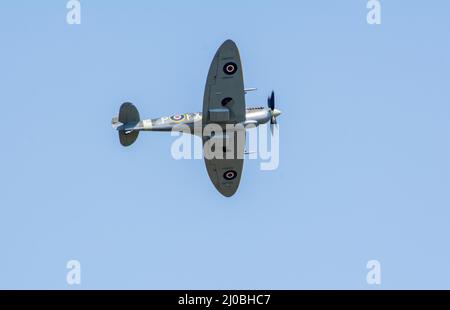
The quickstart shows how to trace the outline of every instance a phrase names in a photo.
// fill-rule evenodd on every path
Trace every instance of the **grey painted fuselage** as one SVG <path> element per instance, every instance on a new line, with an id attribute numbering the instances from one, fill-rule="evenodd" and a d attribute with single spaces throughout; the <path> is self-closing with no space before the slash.
<path id="1" fill-rule="evenodd" d="M 197 132 L 198 130 L 202 130 L 202 113 L 198 112 L 199 113 L 189 113 L 171 116 L 169 117 L 162 117 L 154 119 L 147 119 L 134 123 L 123 124 L 117 128 L 118 130 L 133 131 L 185 131 L 188 126 L 192 134 L 201 135 L 201 132 Z M 267 108 L 261 107 L 250 107 L 246 109 L 246 120 L 243 126 L 250 125 L 257 126 L 269 122 L 272 116 L 278 117 L 282 112 L 276 109 L 273 111 Z"/>

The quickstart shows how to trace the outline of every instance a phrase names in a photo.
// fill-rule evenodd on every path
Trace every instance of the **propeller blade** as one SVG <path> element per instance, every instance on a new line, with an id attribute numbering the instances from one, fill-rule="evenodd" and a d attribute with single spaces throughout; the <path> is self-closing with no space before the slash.
<path id="1" fill-rule="evenodd" d="M 270 130 L 273 137 L 274 126 L 278 126 L 276 116 L 274 115 L 275 105 L 275 94 L 273 90 L 271 94 L 268 98 L 268 106 L 269 108 L 272 112 L 272 116 L 270 120 Z"/>
<path id="2" fill-rule="evenodd" d="M 278 129 L 278 124 L 276 123 L 272 123 L 274 124 L 270 124 L 270 129 L 272 137 L 274 133 L 274 128 Z"/>
<path id="3" fill-rule="evenodd" d="M 275 95 L 273 90 L 271 94 L 271 95 L 268 99 L 268 107 L 272 110 L 276 109 L 275 108 Z"/>

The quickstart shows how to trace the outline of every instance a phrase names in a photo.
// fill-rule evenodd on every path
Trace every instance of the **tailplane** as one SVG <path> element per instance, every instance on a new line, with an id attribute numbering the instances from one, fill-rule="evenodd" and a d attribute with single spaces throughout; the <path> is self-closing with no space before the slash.
<path id="1" fill-rule="evenodd" d="M 119 138 L 121 145 L 125 146 L 129 146 L 133 144 L 136 140 L 140 131 L 132 129 L 140 122 L 140 116 L 138 111 L 136 107 L 132 103 L 126 102 L 121 105 L 118 118 L 117 116 L 112 119 L 112 125 L 114 129 L 118 130 L 119 134 Z"/>

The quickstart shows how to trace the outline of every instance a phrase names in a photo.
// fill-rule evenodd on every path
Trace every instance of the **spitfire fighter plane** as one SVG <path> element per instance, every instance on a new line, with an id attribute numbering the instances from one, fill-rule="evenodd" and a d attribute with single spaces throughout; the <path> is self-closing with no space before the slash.
<path id="1" fill-rule="evenodd" d="M 205 134 L 203 129 L 209 125 L 215 124 L 225 129 L 226 125 L 241 125 L 244 129 L 250 126 L 256 126 L 270 122 L 271 127 L 277 124 L 277 117 L 281 115 L 281 111 L 275 108 L 275 99 L 274 91 L 268 99 L 268 107 L 252 107 L 246 108 L 245 99 L 245 94 L 256 89 L 244 89 L 242 65 L 238 48 L 233 41 L 227 40 L 219 48 L 214 57 L 208 73 L 204 95 L 202 113 L 190 113 L 154 119 L 141 120 L 137 108 L 128 102 L 121 105 L 118 117 L 114 117 L 112 121 L 113 128 L 118 131 L 120 142 L 123 146 L 129 146 L 135 142 L 140 131 L 183 131 L 187 126 L 191 129 L 190 133 L 202 137 L 204 147 L 209 140 L 217 137 Z M 230 139 L 229 133 L 220 137 L 223 141 L 223 153 L 227 155 L 220 158 L 204 158 L 208 174 L 213 184 L 220 193 L 227 197 L 233 196 L 237 190 L 239 185 L 243 168 L 243 163 L 245 139 Z M 235 144 L 229 148 L 230 141 Z M 231 151 L 234 154 L 226 154 Z"/>

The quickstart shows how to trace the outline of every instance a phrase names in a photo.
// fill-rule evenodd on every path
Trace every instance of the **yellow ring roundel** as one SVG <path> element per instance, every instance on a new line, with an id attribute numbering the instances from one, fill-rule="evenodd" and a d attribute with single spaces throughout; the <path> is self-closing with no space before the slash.
<path id="1" fill-rule="evenodd" d="M 174 115 L 176 116 L 171 116 L 170 119 L 175 122 L 180 122 L 184 120 L 185 119 L 185 115 Z"/>

